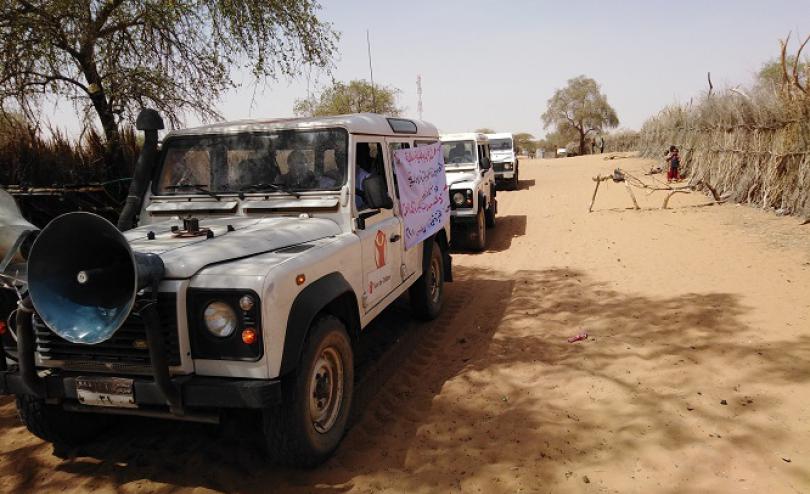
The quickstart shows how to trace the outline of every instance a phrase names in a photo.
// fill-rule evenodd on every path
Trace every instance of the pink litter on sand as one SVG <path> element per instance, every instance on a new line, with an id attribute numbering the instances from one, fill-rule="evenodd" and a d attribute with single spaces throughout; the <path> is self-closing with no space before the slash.
<path id="1" fill-rule="evenodd" d="M 587 332 L 584 332 L 570 337 L 566 340 L 570 343 L 572 343 L 587 339 L 589 337 L 588 336 Z"/>

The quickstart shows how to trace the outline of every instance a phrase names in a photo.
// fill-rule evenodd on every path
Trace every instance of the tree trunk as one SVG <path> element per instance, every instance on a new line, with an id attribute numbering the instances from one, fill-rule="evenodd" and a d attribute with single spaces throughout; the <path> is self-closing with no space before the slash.
<path id="1" fill-rule="evenodd" d="M 582 130 L 580 128 L 579 132 L 580 136 L 579 147 L 579 154 L 581 155 L 585 155 L 586 153 L 586 146 L 585 139 L 586 133 Z"/>
<path id="2" fill-rule="evenodd" d="M 100 121 L 105 138 L 105 162 L 108 179 L 125 178 L 130 174 L 125 161 L 121 137 L 111 105 L 104 92 L 101 79 L 94 61 L 87 60 L 81 65 L 90 90 L 89 96 Z"/>

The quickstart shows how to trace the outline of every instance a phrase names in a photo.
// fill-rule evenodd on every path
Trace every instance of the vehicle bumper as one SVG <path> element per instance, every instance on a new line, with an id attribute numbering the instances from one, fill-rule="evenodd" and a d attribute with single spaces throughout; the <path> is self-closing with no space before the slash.
<path id="1" fill-rule="evenodd" d="M 452 211 L 451 218 L 451 227 L 455 227 L 461 225 L 466 225 L 473 224 L 477 221 L 477 216 L 476 211 L 472 208 L 462 210 L 458 209 Z"/>
<path id="2" fill-rule="evenodd" d="M 171 382 L 178 389 L 184 409 L 210 409 L 233 408 L 260 409 L 281 403 L 281 385 L 279 380 L 256 380 L 188 375 L 171 377 Z M 73 372 L 53 372 L 41 378 L 44 384 L 34 394 L 25 384 L 17 366 L 12 366 L 6 371 L 0 372 L 0 395 L 32 395 L 54 402 L 72 401 L 77 403 L 76 378 L 80 375 L 92 375 L 102 377 L 112 376 L 87 373 L 81 374 Z M 166 407 L 167 403 L 164 395 L 154 380 L 147 377 L 115 376 L 133 379 L 133 397 L 138 407 Z M 108 409 L 104 407 L 88 407 L 102 413 Z M 134 415 L 137 409 L 115 409 L 123 413 L 132 410 Z"/>
<path id="3" fill-rule="evenodd" d="M 508 170 L 510 171 L 505 171 L 495 172 L 495 177 L 496 181 L 503 181 L 510 180 L 514 178 L 515 174 L 514 170 Z"/>

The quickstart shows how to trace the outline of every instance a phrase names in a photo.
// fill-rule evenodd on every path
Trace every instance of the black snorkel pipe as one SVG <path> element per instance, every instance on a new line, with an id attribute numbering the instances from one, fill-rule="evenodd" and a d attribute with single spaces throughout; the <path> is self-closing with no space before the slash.
<path id="1" fill-rule="evenodd" d="M 120 231 L 127 231 L 135 226 L 135 217 L 140 211 L 143 201 L 156 161 L 157 156 L 158 130 L 164 129 L 164 123 L 157 110 L 145 109 L 140 112 L 136 120 L 136 129 L 144 131 L 144 144 L 136 164 L 126 201 L 118 220 L 117 227 Z"/>

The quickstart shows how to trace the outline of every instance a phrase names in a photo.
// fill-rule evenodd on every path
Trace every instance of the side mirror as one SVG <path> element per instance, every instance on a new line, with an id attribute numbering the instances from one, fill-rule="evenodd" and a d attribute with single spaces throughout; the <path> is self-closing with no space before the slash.
<path id="1" fill-rule="evenodd" d="M 393 200 L 388 194 L 387 187 L 383 176 L 377 175 L 371 175 L 363 180 L 363 190 L 367 207 L 374 209 L 393 209 Z"/>

